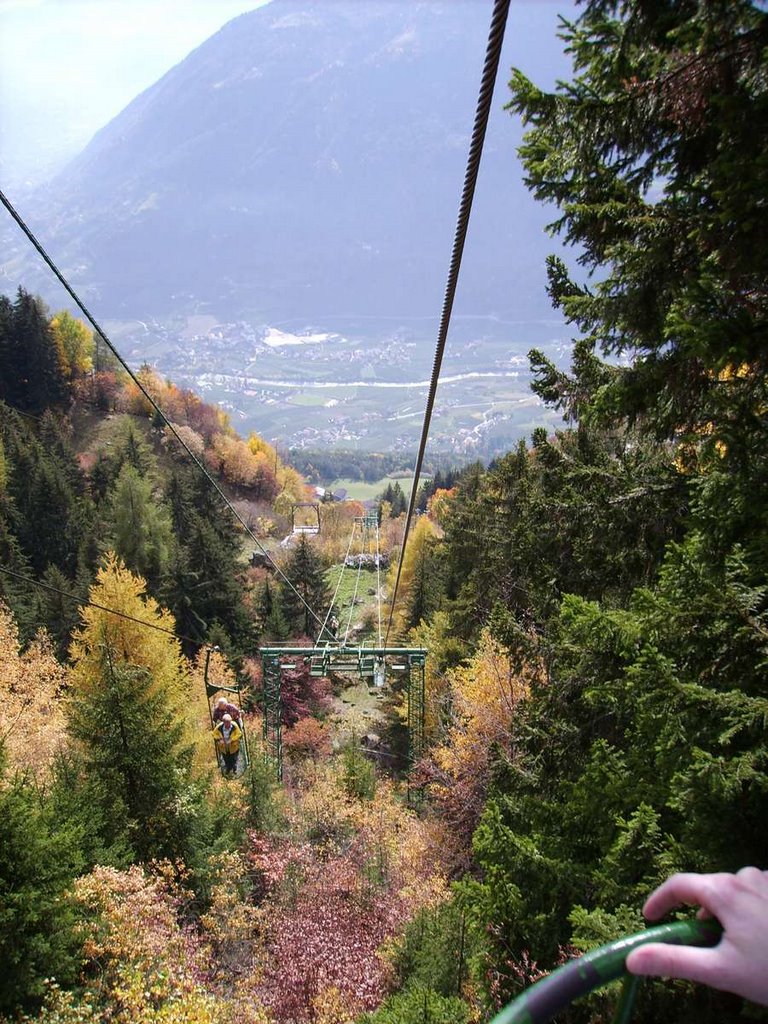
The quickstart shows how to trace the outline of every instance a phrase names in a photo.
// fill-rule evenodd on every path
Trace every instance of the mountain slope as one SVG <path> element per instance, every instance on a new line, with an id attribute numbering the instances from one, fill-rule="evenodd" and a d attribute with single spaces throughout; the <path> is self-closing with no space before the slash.
<path id="1" fill-rule="evenodd" d="M 441 302 L 491 9 L 477 0 L 440 3 L 274 0 L 271 4 L 235 19 L 131 103 L 30 206 L 30 221 L 76 285 L 106 317 L 161 317 L 198 312 L 261 322 L 299 316 L 315 319 L 348 312 L 372 317 L 433 315 Z M 542 260 L 551 243 L 542 236 L 543 212 L 531 210 L 513 154 L 519 131 L 504 111 L 506 68 L 520 53 L 503 59 L 458 300 L 470 312 L 534 318 L 546 315 Z M 511 28 L 518 49 L 554 19 L 547 4 Z M 45 292 L 44 280 L 27 271 L 23 280 Z"/>

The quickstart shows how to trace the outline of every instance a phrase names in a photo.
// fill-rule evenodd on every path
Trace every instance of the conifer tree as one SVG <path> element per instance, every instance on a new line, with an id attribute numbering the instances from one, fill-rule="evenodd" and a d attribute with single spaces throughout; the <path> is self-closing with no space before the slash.
<path id="1" fill-rule="evenodd" d="M 325 578 L 325 566 L 322 559 L 313 548 L 306 536 L 302 534 L 284 569 L 285 575 L 292 585 L 292 589 L 286 584 L 281 585 L 280 592 L 284 614 L 292 631 L 311 637 L 317 627 L 316 616 L 322 621 L 322 616 L 329 603 L 330 595 Z"/>
<path id="2" fill-rule="evenodd" d="M 152 589 L 156 587 L 168 564 L 171 544 L 170 519 L 163 505 L 157 501 L 149 479 L 141 477 L 130 461 L 126 461 L 115 483 L 110 500 L 111 508 L 112 530 L 108 537 L 111 546 L 132 571 L 144 577 Z"/>
<path id="3" fill-rule="evenodd" d="M 191 729 L 196 728 L 188 671 L 177 640 L 161 631 L 173 629 L 173 619 L 150 598 L 144 598 L 145 584 L 110 554 L 91 594 L 91 602 L 131 615 L 131 619 L 118 618 L 91 605 L 83 610 L 83 624 L 72 639 L 73 689 L 68 711 L 70 730 L 78 744 L 87 775 L 99 781 L 107 843 L 126 840 L 138 858 L 183 856 L 191 825 L 182 807 L 190 795 Z"/>
<path id="4" fill-rule="evenodd" d="M 196 622 L 189 635 L 210 639 L 207 633 L 214 621 L 218 620 L 239 652 L 246 653 L 255 643 L 254 624 L 244 605 L 239 539 L 231 513 L 221 507 L 220 499 L 200 473 L 181 465 L 172 473 L 166 488 L 166 497 L 177 548 L 164 583 L 164 593 L 175 613 L 189 622 Z"/>
<path id="5" fill-rule="evenodd" d="M 281 595 L 279 588 L 273 586 L 268 577 L 264 582 L 259 596 L 257 610 L 262 626 L 263 637 L 269 641 L 278 642 L 286 639 L 289 633 L 289 627 L 284 614 Z"/>
<path id="6" fill-rule="evenodd" d="M 80 849 L 78 832 L 67 821 L 55 820 L 40 792 L 20 776 L 10 776 L 0 747 L 0 925 L 0 959 L 4 967 L 0 973 L 0 1013 L 10 1013 L 21 1006 L 40 1000 L 45 992 L 45 980 L 53 976 L 64 985 L 75 982 L 79 964 L 80 941 L 75 931 L 76 913 L 66 894 L 68 887 L 85 866 Z"/>
<path id="7" fill-rule="evenodd" d="M 87 597 L 88 588 L 71 579 L 53 565 L 49 565 L 42 577 L 41 582 L 51 589 L 36 589 L 36 608 L 35 617 L 38 622 L 44 625 L 54 643 L 58 655 L 63 661 L 67 656 L 72 634 L 79 621 L 79 609 L 77 601 L 66 595 L 83 599 Z"/>
<path id="8" fill-rule="evenodd" d="M 41 437 L 37 438 L 34 425 L 8 409 L 0 422 L 0 435 L 4 440 L 6 489 L 13 502 L 15 517 L 10 525 L 35 571 L 42 574 L 50 563 L 72 576 L 86 567 L 82 562 L 95 531 L 93 506 L 85 491 L 85 483 L 73 452 L 62 436 L 57 437 L 56 421 L 49 415 L 43 416 L 40 426 Z"/>
<path id="9" fill-rule="evenodd" d="M 49 406 L 66 404 L 68 394 L 51 333 L 47 314 L 41 301 L 19 288 L 11 311 L 10 326 L 4 344 L 6 359 L 0 383 L 0 397 L 22 411 L 37 414 L 44 412 Z"/>
<path id="10" fill-rule="evenodd" d="M 76 696 L 69 706 L 69 728 L 72 736 L 80 742 L 85 773 L 100 780 L 102 807 L 108 841 L 124 838 L 140 860 L 184 855 L 189 825 L 179 813 L 178 803 L 188 778 L 191 761 L 191 749 L 183 743 L 184 729 L 170 702 L 168 693 L 159 688 L 147 669 L 116 658 L 117 651 L 105 645 L 100 666 L 101 685 L 91 691 L 87 699 Z"/>
<path id="11" fill-rule="evenodd" d="M 481 879 L 464 883 L 464 895 L 498 962 L 520 962 L 523 951 L 545 969 L 555 965 L 566 941 L 583 948 L 639 928 L 646 892 L 674 870 L 730 871 L 763 857 L 768 817 L 765 728 L 766 523 L 766 435 L 765 260 L 768 91 L 765 78 L 768 13 L 745 0 L 658 4 L 588 0 L 577 22 L 564 28 L 577 75 L 556 94 L 547 94 L 515 72 L 513 104 L 530 126 L 521 152 L 535 195 L 560 206 L 556 229 L 582 250 L 581 263 L 592 274 L 588 288 L 555 257 L 549 262 L 551 296 L 586 338 L 576 344 L 571 376 L 533 352 L 537 391 L 567 415 L 574 428 L 552 439 L 537 433 L 533 449 L 494 467 L 482 502 L 487 512 L 514 509 L 512 544 L 495 562 L 495 574 L 533 591 L 539 632 L 528 639 L 546 658 L 547 676 L 534 684 L 511 724 L 512 757 L 496 759 L 495 783 L 473 843 Z M 674 1009 L 657 988 L 634 1019 L 720 1021 L 739 1013 L 725 995 L 677 990 Z M 542 553 L 541 573 L 523 570 L 514 548 Z M 492 978 L 497 993 L 512 994 L 524 976 Z M 560 591 L 549 605 L 536 595 L 537 577 Z M 628 430 L 631 425 L 671 446 L 654 449 Z M 538 508 L 542 544 L 526 536 Z M 448 543 L 468 546 L 457 521 Z M 616 544 L 624 520 L 630 536 Z M 614 357 L 604 366 L 594 354 Z"/>

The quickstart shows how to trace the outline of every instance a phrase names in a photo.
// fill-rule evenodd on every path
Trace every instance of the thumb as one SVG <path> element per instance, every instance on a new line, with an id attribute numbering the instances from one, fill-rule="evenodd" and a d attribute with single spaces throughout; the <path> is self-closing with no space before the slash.
<path id="1" fill-rule="evenodd" d="M 717 986 L 720 969 L 721 955 L 717 949 L 670 945 L 661 943 L 648 943 L 633 950 L 626 959 L 626 968 L 631 974 L 678 978 Z"/>

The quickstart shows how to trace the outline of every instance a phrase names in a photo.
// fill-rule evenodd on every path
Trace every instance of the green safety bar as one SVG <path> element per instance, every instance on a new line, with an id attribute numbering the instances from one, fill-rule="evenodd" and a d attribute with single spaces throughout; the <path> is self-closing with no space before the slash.
<path id="1" fill-rule="evenodd" d="M 721 936 L 723 928 L 715 920 L 688 920 L 658 926 L 603 946 L 567 963 L 529 988 L 493 1018 L 491 1024 L 545 1024 L 576 999 L 623 977 L 625 981 L 613 1024 L 626 1024 L 631 1018 L 640 977 L 628 974 L 625 965 L 626 958 L 631 951 L 641 945 L 653 942 L 660 942 L 675 945 L 716 946 Z"/>

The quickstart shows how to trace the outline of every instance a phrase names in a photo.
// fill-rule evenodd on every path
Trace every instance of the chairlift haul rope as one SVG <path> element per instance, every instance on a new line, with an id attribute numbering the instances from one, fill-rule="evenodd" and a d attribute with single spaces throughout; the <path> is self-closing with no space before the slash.
<path id="1" fill-rule="evenodd" d="M 440 324 L 422 432 L 409 501 L 400 555 L 391 602 L 385 642 L 389 639 L 405 553 L 428 436 L 459 273 L 487 126 L 510 3 L 510 0 L 495 0 L 468 158 Z"/>

